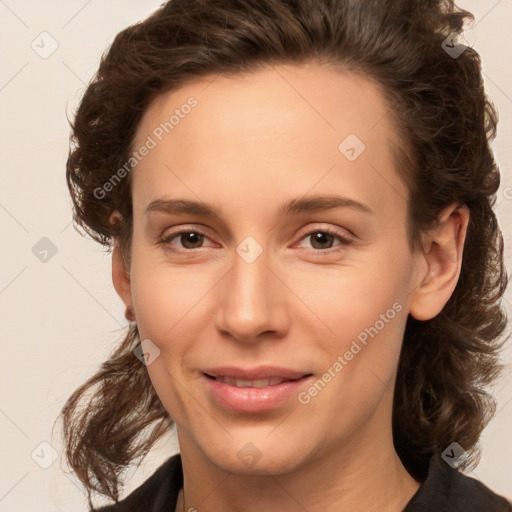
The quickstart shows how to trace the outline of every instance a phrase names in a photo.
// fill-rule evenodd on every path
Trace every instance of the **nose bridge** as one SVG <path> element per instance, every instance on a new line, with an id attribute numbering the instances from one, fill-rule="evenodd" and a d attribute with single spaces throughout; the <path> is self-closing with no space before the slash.
<path id="1" fill-rule="evenodd" d="M 273 272 L 268 268 L 271 264 L 270 253 L 254 240 L 249 237 L 237 247 L 232 259 L 233 263 L 231 270 L 224 281 L 222 296 L 218 305 L 219 313 L 217 327 L 222 331 L 228 332 L 234 337 L 242 341 L 255 341 L 259 334 L 269 331 L 281 331 L 283 327 L 282 297 Z"/>

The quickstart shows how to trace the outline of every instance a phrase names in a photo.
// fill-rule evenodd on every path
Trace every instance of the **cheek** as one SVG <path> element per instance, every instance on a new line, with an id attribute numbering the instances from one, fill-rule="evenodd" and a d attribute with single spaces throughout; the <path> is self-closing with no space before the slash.
<path id="1" fill-rule="evenodd" d="M 320 341 L 323 352 L 328 356 L 325 367 L 341 377 L 334 379 L 337 383 L 332 387 L 344 392 L 337 395 L 347 401 L 347 396 L 358 397 L 353 403 L 354 407 L 364 397 L 371 402 L 382 393 L 392 380 L 399 358 L 408 311 L 408 297 L 412 271 L 412 264 L 407 252 L 392 252 L 390 248 L 386 253 L 359 268 L 358 272 L 348 273 L 342 278 L 338 278 L 329 289 L 327 298 L 317 294 L 318 300 L 322 300 L 323 309 L 319 309 L 322 318 L 332 331 L 328 337 Z M 343 359 L 340 363 L 338 355 Z"/>
<path id="2" fill-rule="evenodd" d="M 341 374 L 354 385 L 361 386 L 367 384 L 376 389 L 382 387 L 374 375 L 379 375 L 382 382 L 388 382 L 394 372 L 399 357 L 407 315 L 403 304 L 391 294 L 375 294 L 362 302 L 346 303 L 344 311 L 340 312 L 337 323 L 333 325 L 336 332 L 336 343 L 325 349 L 330 353 L 330 368 L 336 361 L 341 362 L 343 368 Z M 337 358 L 341 355 L 341 361 Z"/>
<path id="3" fill-rule="evenodd" d="M 134 258 L 132 268 L 132 296 L 141 340 L 149 339 L 159 352 L 155 360 L 147 366 L 148 375 L 161 402 L 175 421 L 180 424 L 190 422 L 194 416 L 200 413 L 197 409 L 197 405 L 185 389 L 191 366 L 189 357 L 193 355 L 194 341 L 200 339 L 200 330 L 204 324 L 195 320 L 195 316 L 200 314 L 202 304 L 199 300 L 205 293 L 198 283 L 191 285 L 191 279 L 195 281 L 190 272 L 186 275 L 177 271 L 161 271 L 158 266 Z"/>
<path id="4" fill-rule="evenodd" d="M 174 340 L 177 335 L 186 328 L 189 337 L 194 335 L 193 331 L 197 326 L 196 322 L 191 322 L 191 318 L 199 314 L 206 301 L 202 302 L 208 291 L 208 280 L 199 272 L 191 272 L 189 268 L 169 268 L 163 262 L 147 261 L 134 255 L 132 266 L 132 279 L 131 290 L 140 335 L 152 339 L 157 344 L 177 346 L 176 342 L 169 345 L 166 341 Z"/>
<path id="5" fill-rule="evenodd" d="M 320 382 L 316 386 L 319 392 L 314 389 L 306 390 L 311 398 L 311 405 L 316 415 L 328 418 L 327 423 L 336 422 L 340 429 L 350 429 L 365 422 L 385 397 L 391 399 L 388 393 L 392 394 L 394 378 L 399 358 L 407 312 L 402 303 L 395 299 L 394 294 L 376 292 L 362 301 L 345 301 L 334 327 L 336 338 L 329 343 L 323 341 L 317 346 L 325 354 L 324 363 L 321 368 Z M 339 420 L 340 411 L 343 411 L 343 419 Z"/>
<path id="6" fill-rule="evenodd" d="M 367 335 L 367 328 L 375 332 L 374 326 L 379 331 L 391 333 L 391 327 L 395 328 L 404 322 L 403 315 L 398 314 L 407 309 L 408 281 L 405 262 L 389 265 L 384 262 L 376 261 L 356 270 L 330 276 L 324 283 L 325 287 L 319 287 L 311 281 L 311 285 L 304 293 L 308 303 L 323 321 L 324 325 L 329 327 L 330 335 L 345 342 L 359 337 L 363 341 Z M 401 268 L 400 273 L 396 268 Z"/>

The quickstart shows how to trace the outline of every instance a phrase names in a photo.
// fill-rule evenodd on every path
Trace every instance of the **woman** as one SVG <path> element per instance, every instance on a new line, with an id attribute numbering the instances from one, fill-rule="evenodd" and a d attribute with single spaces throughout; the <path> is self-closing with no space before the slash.
<path id="1" fill-rule="evenodd" d="M 477 464 L 479 436 L 494 411 L 494 399 L 482 389 L 498 376 L 498 357 L 506 320 L 499 301 L 506 285 L 501 232 L 492 209 L 500 177 L 488 143 L 495 133 L 497 115 L 484 93 L 478 53 L 456 41 L 469 14 L 448 1 L 306 0 L 172 0 L 144 21 L 119 33 L 77 109 L 67 170 L 76 223 L 99 242 L 112 248 L 113 281 L 131 323 L 126 338 L 99 371 L 70 397 L 62 412 L 68 460 L 89 493 L 97 491 L 116 502 L 102 511 L 347 510 L 411 511 L 428 510 L 512 510 L 507 500 L 458 470 Z M 129 496 L 119 501 L 120 473 L 175 424 L 181 449 Z M 88 392 L 94 393 L 85 409 L 78 408 Z"/>

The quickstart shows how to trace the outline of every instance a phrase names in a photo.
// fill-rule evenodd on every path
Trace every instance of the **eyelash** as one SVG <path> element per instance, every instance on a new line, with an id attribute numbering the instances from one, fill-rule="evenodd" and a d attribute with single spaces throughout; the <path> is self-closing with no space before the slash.
<path id="1" fill-rule="evenodd" d="M 317 233 L 321 233 L 333 236 L 341 242 L 336 246 L 325 249 L 312 249 L 313 254 L 319 255 L 328 254 L 341 250 L 352 244 L 352 240 L 347 237 L 337 230 L 326 228 L 318 229 L 318 228 L 306 232 L 300 236 L 299 241 L 304 239 Z M 202 248 L 201 247 L 196 249 L 175 249 L 170 246 L 170 241 L 180 235 L 192 233 L 200 235 L 209 238 L 206 234 L 199 230 L 195 229 L 183 230 L 182 230 L 171 233 L 161 238 L 158 242 L 159 246 L 164 246 L 164 248 L 176 253 L 185 252 L 194 252 Z"/>

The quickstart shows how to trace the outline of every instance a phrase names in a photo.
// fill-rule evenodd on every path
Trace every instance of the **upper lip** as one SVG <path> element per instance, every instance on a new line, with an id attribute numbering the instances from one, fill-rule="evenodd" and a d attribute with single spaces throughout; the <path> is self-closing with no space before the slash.
<path id="1" fill-rule="evenodd" d="M 273 377 L 277 377 L 290 380 L 295 380 L 311 374 L 309 372 L 301 371 L 283 367 L 265 365 L 254 367 L 254 368 L 244 368 L 229 366 L 210 368 L 202 370 L 204 374 L 213 377 L 228 377 L 236 379 L 253 380 L 263 379 Z"/>

